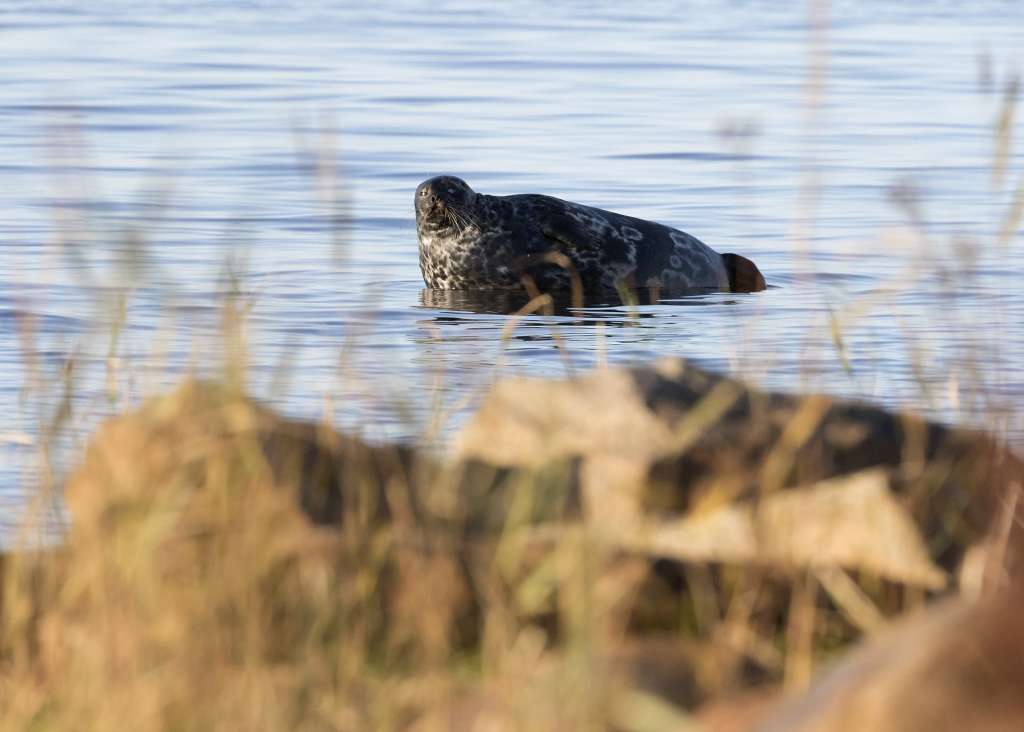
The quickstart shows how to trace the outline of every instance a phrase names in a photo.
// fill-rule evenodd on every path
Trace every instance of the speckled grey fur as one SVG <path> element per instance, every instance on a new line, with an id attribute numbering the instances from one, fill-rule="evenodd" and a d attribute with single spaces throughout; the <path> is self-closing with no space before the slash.
<path id="1" fill-rule="evenodd" d="M 421 269 L 427 288 L 453 290 L 520 288 L 522 273 L 529 273 L 542 289 L 565 289 L 570 285 L 569 273 L 561 267 L 540 260 L 551 251 L 566 255 L 579 275 L 586 292 L 615 291 L 624 286 L 657 288 L 665 292 L 699 289 L 729 290 L 729 276 L 721 255 L 691 235 L 664 225 L 543 195 L 490 196 L 475 192 L 461 178 L 442 176 L 427 180 L 416 189 L 415 204 Z"/>

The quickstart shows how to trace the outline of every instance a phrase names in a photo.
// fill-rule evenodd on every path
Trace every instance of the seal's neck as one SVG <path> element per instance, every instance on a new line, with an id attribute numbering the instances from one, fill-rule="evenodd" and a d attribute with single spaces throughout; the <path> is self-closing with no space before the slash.
<path id="1" fill-rule="evenodd" d="M 476 213 L 469 206 L 463 207 L 449 206 L 442 214 L 429 217 L 417 217 L 417 231 L 421 244 L 433 247 L 455 247 L 473 242 L 480 236 L 480 222 Z"/>
<path id="2" fill-rule="evenodd" d="M 427 235 L 433 238 L 446 238 L 452 236 L 457 233 L 454 223 L 449 219 L 445 217 L 440 217 L 422 218 L 418 217 L 416 222 L 417 230 L 421 237 Z"/>

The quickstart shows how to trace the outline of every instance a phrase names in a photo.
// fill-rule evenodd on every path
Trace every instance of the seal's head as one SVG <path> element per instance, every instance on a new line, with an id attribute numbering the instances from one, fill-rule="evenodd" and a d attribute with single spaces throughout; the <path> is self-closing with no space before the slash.
<path id="1" fill-rule="evenodd" d="M 417 187 L 415 195 L 415 211 L 418 225 L 430 224 L 437 228 L 443 228 L 464 223 L 464 214 L 472 204 L 476 193 L 462 180 L 453 176 L 438 176 L 423 182 Z"/>

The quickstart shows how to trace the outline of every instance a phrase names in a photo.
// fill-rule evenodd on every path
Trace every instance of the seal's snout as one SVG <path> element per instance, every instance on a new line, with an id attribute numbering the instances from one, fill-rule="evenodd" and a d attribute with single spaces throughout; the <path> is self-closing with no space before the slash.
<path id="1" fill-rule="evenodd" d="M 431 185 L 431 181 L 426 181 L 418 186 L 415 195 L 415 207 L 418 214 L 429 214 L 435 209 L 439 207 L 440 203 L 437 193 Z"/>
<path id="2" fill-rule="evenodd" d="M 417 187 L 415 197 L 415 207 L 418 216 L 431 217 L 444 212 L 447 206 L 451 206 L 457 209 L 464 208 L 471 200 L 472 192 L 468 185 L 460 179 L 452 176 L 439 176 L 423 182 Z"/>

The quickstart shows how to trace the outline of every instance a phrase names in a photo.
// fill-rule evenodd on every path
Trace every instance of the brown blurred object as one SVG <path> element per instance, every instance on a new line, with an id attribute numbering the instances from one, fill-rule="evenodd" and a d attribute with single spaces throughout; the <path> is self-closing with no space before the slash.
<path id="1" fill-rule="evenodd" d="M 774 689 L 755 689 L 736 695 L 717 698 L 700 707 L 694 714 L 694 720 L 704 732 L 747 732 L 770 716 L 782 703 L 783 699 L 781 691 Z"/>
<path id="2" fill-rule="evenodd" d="M 414 467 L 412 451 L 399 447 L 378 448 L 338 433 L 328 426 L 285 419 L 224 385 L 190 380 L 169 394 L 149 400 L 140 409 L 105 421 L 91 440 L 82 463 L 66 483 L 65 496 L 77 529 L 103 522 L 105 513 L 125 509 L 130 503 L 163 498 L 176 489 L 200 491 L 208 481 L 238 482 L 244 491 L 269 486 L 292 489 L 299 504 L 314 524 L 337 524 L 359 499 L 359 513 L 364 520 L 380 520 L 390 513 L 383 489 L 391 483 L 412 483 Z"/>
<path id="3" fill-rule="evenodd" d="M 849 731 L 896 732 L 1016 732 L 1024 728 L 1024 591 L 1016 587 L 971 604 L 963 600 L 953 600 L 903 619 L 839 661 L 803 696 L 791 701 L 761 724 L 747 728 L 754 732 L 845 732 Z"/>

